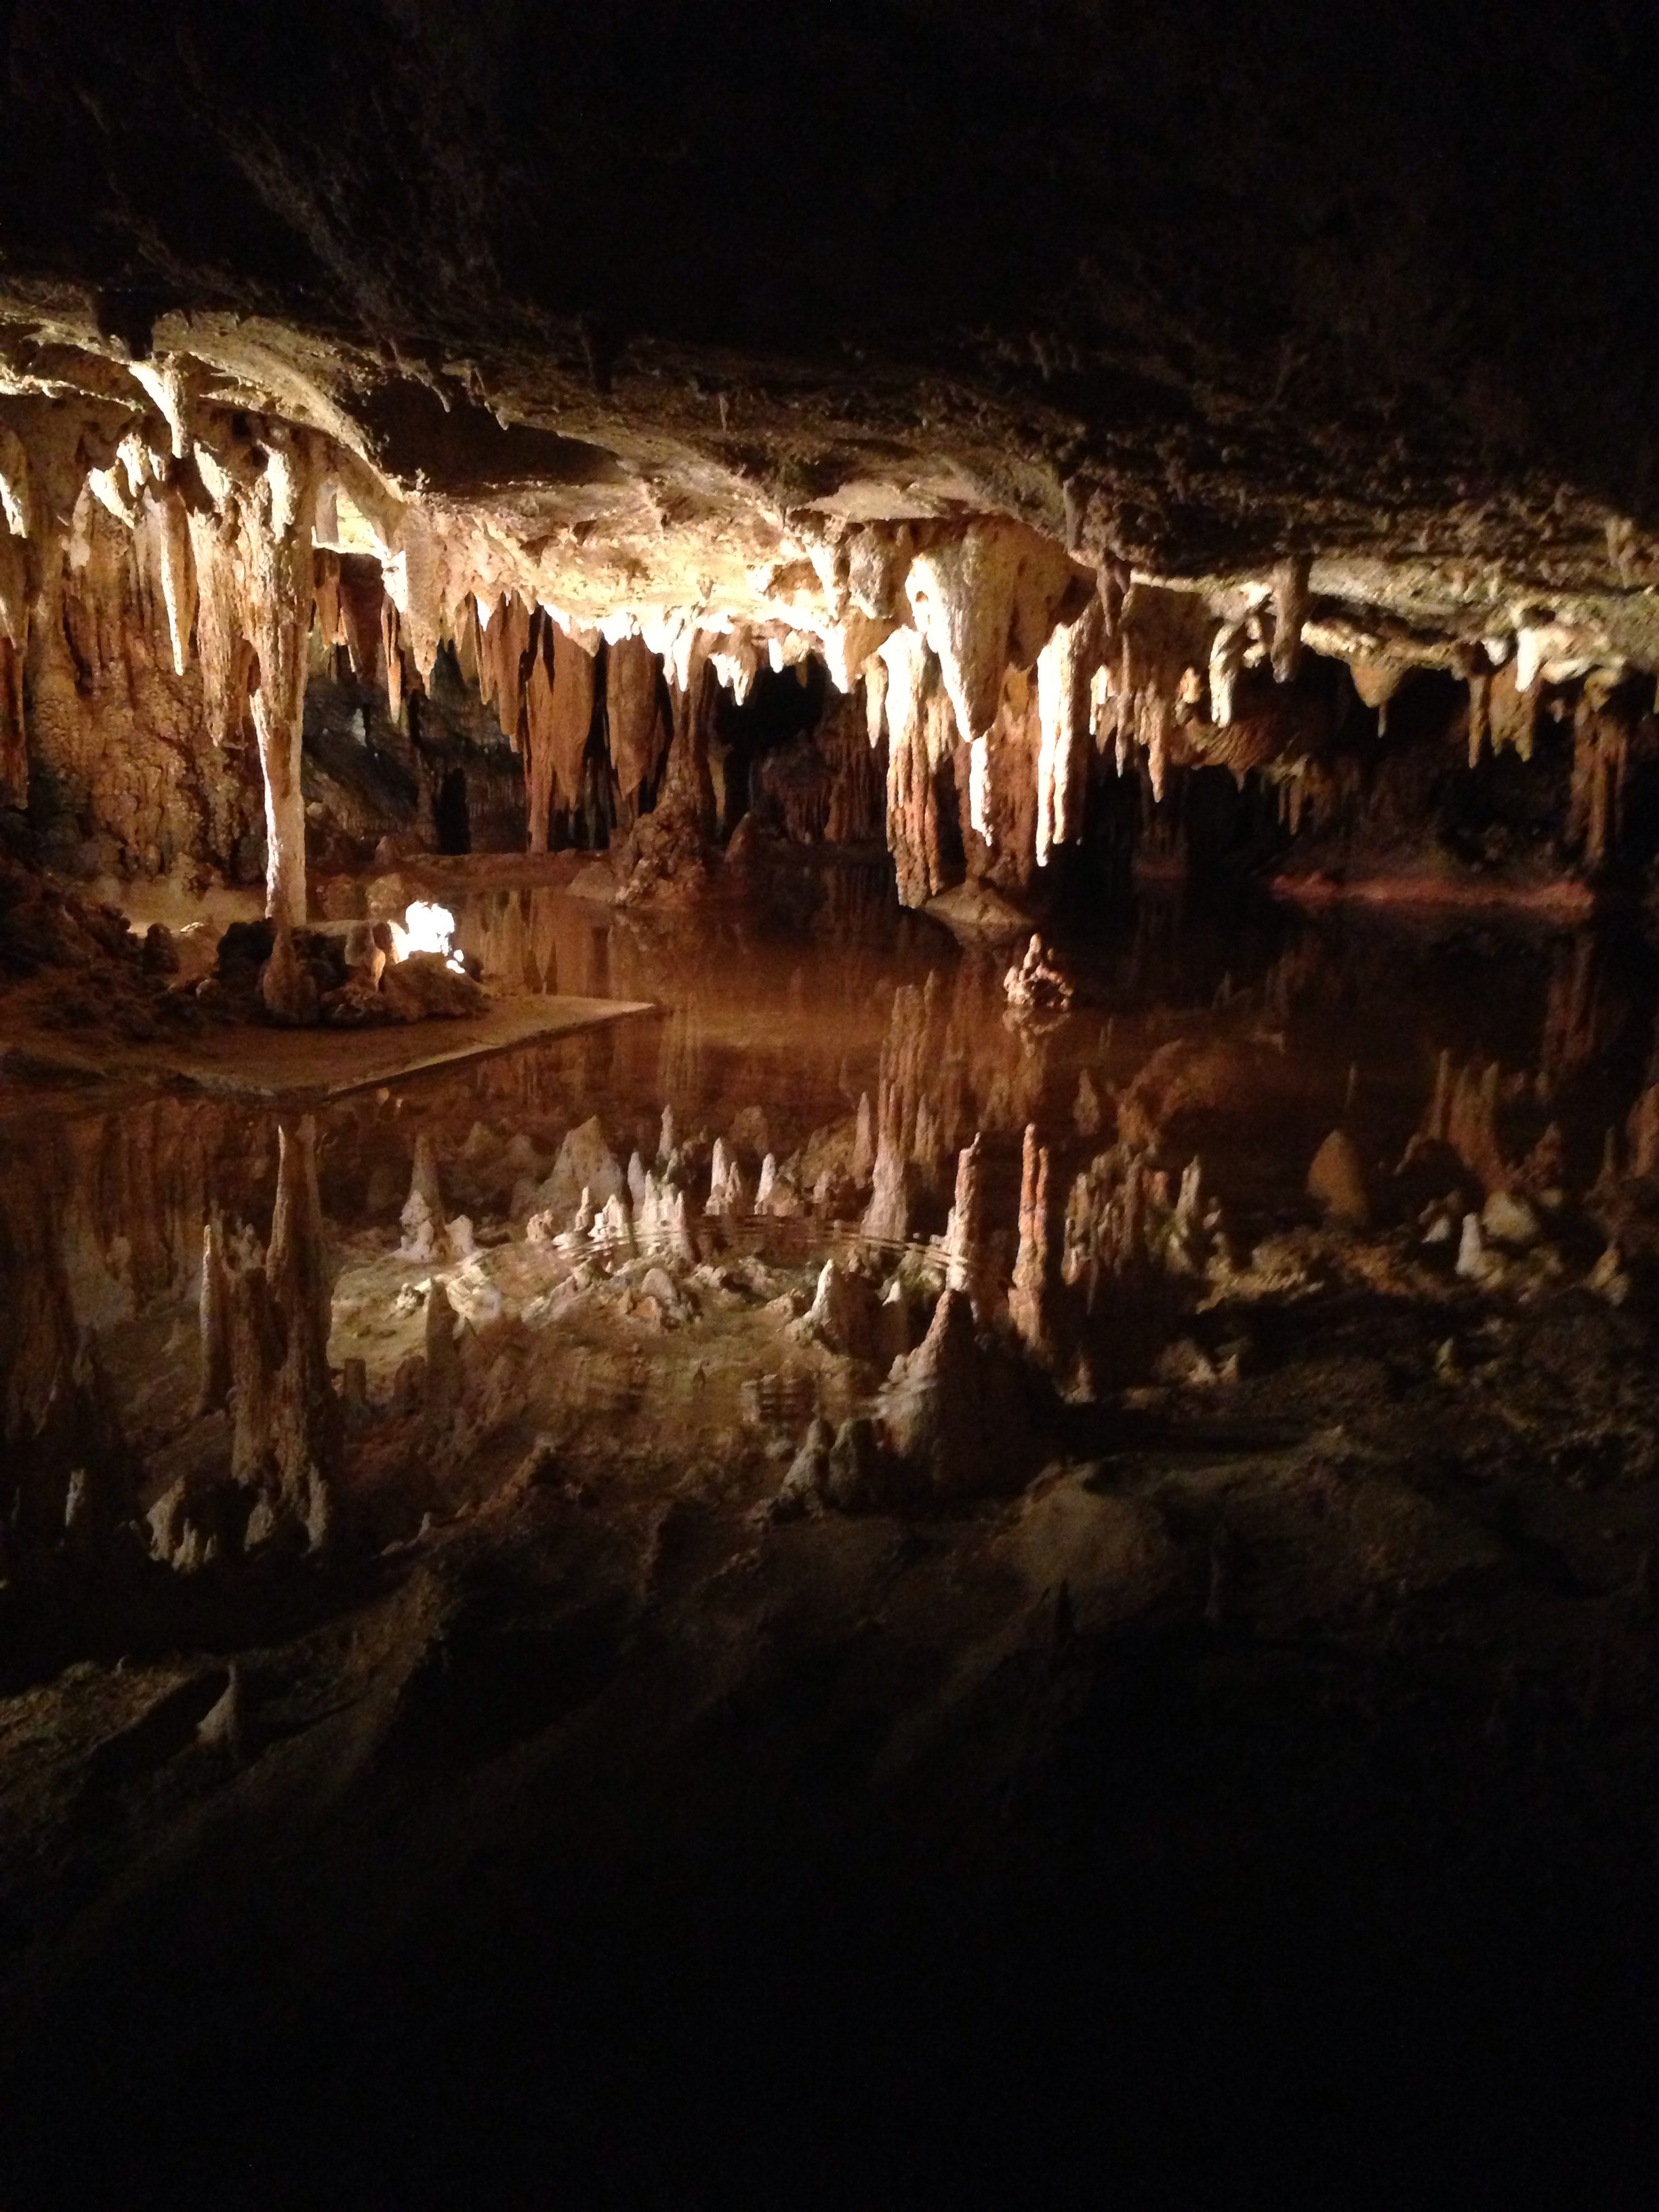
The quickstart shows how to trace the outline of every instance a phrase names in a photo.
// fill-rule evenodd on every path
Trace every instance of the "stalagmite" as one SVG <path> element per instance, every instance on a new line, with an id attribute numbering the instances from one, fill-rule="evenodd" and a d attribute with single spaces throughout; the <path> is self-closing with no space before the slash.
<path id="1" fill-rule="evenodd" d="M 428 1132 L 421 1132 L 416 1138 L 410 1191 L 400 1213 L 402 1237 L 399 1256 L 418 1261 L 429 1261 L 436 1257 L 444 1220 L 444 1210 L 433 1139 Z"/>
<path id="2" fill-rule="evenodd" d="M 895 1134 L 884 1126 L 878 1145 L 872 1175 L 872 1195 L 861 1222 L 861 1235 L 872 1243 L 897 1247 L 908 1240 L 910 1222 L 908 1162 Z"/>
<path id="3" fill-rule="evenodd" d="M 1310 1166 L 1307 1180 L 1307 1194 L 1323 1207 L 1328 1219 L 1334 1224 L 1358 1228 L 1370 1225 L 1371 1209 L 1362 1160 L 1352 1138 L 1340 1128 L 1333 1130 L 1320 1146 Z"/>
<path id="4" fill-rule="evenodd" d="M 856 1115 L 854 1137 L 849 1171 L 855 1188 L 863 1188 L 868 1186 L 873 1171 L 876 1152 L 873 1117 L 868 1092 L 860 1093 Z"/>
<path id="5" fill-rule="evenodd" d="M 1006 1362 L 977 1340 L 970 1302 L 964 1292 L 947 1286 L 941 1293 L 923 1343 L 895 1366 L 890 1380 L 874 1402 L 875 1425 L 900 1468 L 924 1495 L 944 1499 L 1017 1486 L 1030 1469 L 1032 1443 Z"/>
<path id="6" fill-rule="evenodd" d="M 636 1255 L 637 1246 L 634 1231 L 632 1206 L 629 1195 L 620 1191 L 613 1193 L 605 1201 L 592 1230 L 592 1242 L 613 1260 L 624 1260 Z"/>
<path id="7" fill-rule="evenodd" d="M 261 971 L 259 986 L 262 1002 L 273 1021 L 286 1026 L 307 1026 L 317 1019 L 319 1000 L 317 984 L 309 969 L 298 957 L 291 928 L 285 916 L 278 921 L 272 954 Z"/>
<path id="8" fill-rule="evenodd" d="M 1008 1297 L 1008 1315 L 1018 1335 L 1034 1356 L 1044 1362 L 1053 1358 L 1055 1348 L 1054 1294 L 1059 1272 L 1050 1200 L 1048 1150 L 1038 1144 L 1036 1125 L 1027 1124 L 1024 1142 L 1018 1253 Z"/>
<path id="9" fill-rule="evenodd" d="M 944 1244 L 948 1285 L 968 1293 L 977 1321 L 982 1325 L 989 1321 L 995 1304 L 996 1288 L 985 1220 L 981 1139 L 976 1133 L 972 1143 L 959 1152 L 953 1206 L 948 1220 Z"/>
<path id="10" fill-rule="evenodd" d="M 710 1193 L 703 1211 L 708 1216 L 736 1216 L 750 1212 L 750 1199 L 743 1173 L 736 1154 L 728 1151 L 722 1139 L 716 1138 L 713 1151 Z"/>

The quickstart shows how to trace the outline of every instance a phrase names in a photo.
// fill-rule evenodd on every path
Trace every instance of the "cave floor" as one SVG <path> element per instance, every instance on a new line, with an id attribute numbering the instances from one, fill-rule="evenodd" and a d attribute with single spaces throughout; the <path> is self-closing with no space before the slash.
<path id="1" fill-rule="evenodd" d="M 80 1040 L 32 1022 L 27 1006 L 10 1006 L 0 1027 L 0 1054 L 46 1079 L 182 1084 L 216 1096 L 266 1101 L 331 1098 L 480 1057 L 552 1039 L 652 1010 L 649 1004 L 578 996 L 498 996 L 483 1015 L 355 1030 L 293 1030 L 225 1024 L 150 1042 L 103 1036 Z"/>
<path id="2" fill-rule="evenodd" d="M 132 1486 L 129 1515 L 11 1552 L 0 1606 L 0 2190 L 17 2206 L 382 2207 L 1649 2202 L 1659 2161 L 1648 2073 L 1659 1993 L 1659 1397 L 1644 1179 L 1601 1156 L 1644 1082 L 1655 1007 L 1648 959 L 1614 933 L 1443 919 L 1416 927 L 1158 903 L 1060 949 L 1073 1002 L 1036 1017 L 1009 1007 L 998 954 L 897 914 L 859 872 L 813 869 L 751 906 L 697 915 L 615 914 L 541 884 L 486 884 L 455 896 L 461 942 L 498 984 L 655 1001 L 658 1010 L 360 1091 L 317 1108 L 319 1180 L 333 1257 L 331 1365 L 355 1364 L 337 1536 L 313 1556 L 226 1555 L 183 1573 L 149 1555 L 134 1522 L 167 1484 L 225 1452 L 227 1416 L 198 1412 L 192 1261 L 206 1206 L 267 1221 L 276 1113 L 256 1098 L 56 1095 L 0 1122 L 7 1295 L 63 1297 L 94 1345 L 104 1429 L 74 1441 Z M 1000 1434 L 1010 1477 L 973 1495 L 775 1511 L 807 1418 L 867 1407 L 939 1290 L 955 1150 L 979 1133 L 996 1264 L 1012 1265 L 1026 1124 L 1042 1131 L 1061 1187 L 1120 1135 L 1203 1169 L 1228 1248 L 1205 1277 L 1066 1284 L 1059 1345 Z M 694 1251 L 610 1249 L 564 1223 L 608 1156 L 695 1161 Z M 1539 1231 L 1462 1273 L 1433 1212 L 1448 1181 L 1480 1203 L 1462 1146 L 1547 1161 L 1530 1185 Z M 911 1152 L 903 1237 L 863 1236 L 855 1161 L 860 1098 Z M 811 1317 L 826 1257 L 902 1292 L 870 1341 L 840 1343 Z M 1321 1220 L 1308 1163 L 1340 1125 L 1371 1187 L 1368 1225 Z M 795 1210 L 703 1210 L 714 1137 L 749 1180 L 769 1152 Z M 421 1139 L 464 1235 L 423 1250 L 401 1216 Z M 453 1397 L 436 1400 L 420 1368 L 434 1295 L 455 1311 Z M 1455 1066 L 1493 1112 L 1436 1115 Z"/>

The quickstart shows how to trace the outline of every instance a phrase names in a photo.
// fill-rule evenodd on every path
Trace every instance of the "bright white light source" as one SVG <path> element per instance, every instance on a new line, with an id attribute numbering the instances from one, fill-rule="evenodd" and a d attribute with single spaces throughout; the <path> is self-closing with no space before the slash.
<path id="1" fill-rule="evenodd" d="M 456 920 L 448 909 L 432 902 L 416 902 L 407 907 L 403 925 L 391 924 L 398 960 L 416 952 L 434 952 L 443 957 L 450 969 L 463 973 L 463 959 L 451 944 Z"/>

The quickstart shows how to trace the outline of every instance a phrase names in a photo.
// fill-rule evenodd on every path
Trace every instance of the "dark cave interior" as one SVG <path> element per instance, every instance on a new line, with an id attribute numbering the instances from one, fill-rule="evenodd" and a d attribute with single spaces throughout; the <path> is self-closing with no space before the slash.
<path id="1" fill-rule="evenodd" d="M 1118 4 L 592 7 L 568 21 L 520 0 L 367 0 L 354 10 L 4 0 L 0 8 L 0 2191 L 6 2209 L 1043 2205 L 1650 2203 L 1659 2168 L 1648 2060 L 1659 1998 L 1659 18 L 1638 0 Z"/>

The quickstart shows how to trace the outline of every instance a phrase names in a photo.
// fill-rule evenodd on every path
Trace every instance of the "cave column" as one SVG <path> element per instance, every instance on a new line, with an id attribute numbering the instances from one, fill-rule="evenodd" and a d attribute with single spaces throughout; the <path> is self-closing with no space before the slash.
<path id="1" fill-rule="evenodd" d="M 251 702 L 264 785 L 268 847 L 267 915 L 279 924 L 299 928 L 307 918 L 305 815 L 301 783 L 301 749 L 307 641 L 313 594 L 313 527 L 317 493 L 316 472 L 308 451 L 299 441 L 270 447 L 264 473 L 252 484 L 244 503 L 247 567 L 246 634 L 258 658 L 258 675 Z"/>

